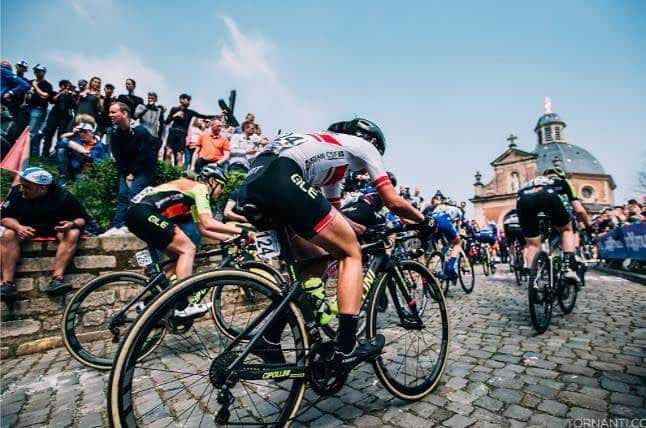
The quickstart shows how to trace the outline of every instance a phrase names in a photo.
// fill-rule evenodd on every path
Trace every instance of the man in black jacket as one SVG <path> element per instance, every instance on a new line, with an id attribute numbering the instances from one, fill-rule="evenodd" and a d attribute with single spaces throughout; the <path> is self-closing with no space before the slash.
<path id="1" fill-rule="evenodd" d="M 186 143 L 186 139 L 189 125 L 194 117 L 205 119 L 212 119 L 216 117 L 215 115 L 204 115 L 189 108 L 191 100 L 191 96 L 184 93 L 179 96 L 179 106 L 171 108 L 165 121 L 166 124 L 171 124 L 167 139 L 165 159 L 167 156 L 169 160 L 175 157 L 175 164 L 178 168 L 182 165 L 182 161 L 185 151 L 188 151 Z M 184 161 L 184 168 L 188 168 L 188 164 Z"/>
<path id="2" fill-rule="evenodd" d="M 129 232 L 125 224 L 125 214 L 131 202 L 132 197 L 151 184 L 156 172 L 156 144 L 150 133 L 141 125 L 131 120 L 131 111 L 127 105 L 117 101 L 111 105 L 109 111 L 109 117 L 114 126 L 110 139 L 112 153 L 117 166 L 119 183 L 116 211 L 111 228 L 101 236 L 123 235 Z"/>

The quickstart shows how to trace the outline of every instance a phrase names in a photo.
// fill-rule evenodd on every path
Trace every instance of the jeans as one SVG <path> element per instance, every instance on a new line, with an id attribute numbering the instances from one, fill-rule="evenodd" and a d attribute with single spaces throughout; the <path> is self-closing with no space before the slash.
<path id="1" fill-rule="evenodd" d="M 195 150 L 194 148 L 189 148 L 187 145 L 183 150 L 184 155 L 184 159 L 183 170 L 187 170 L 191 165 L 193 154 Z"/>
<path id="2" fill-rule="evenodd" d="M 47 107 L 29 107 L 28 110 L 30 118 L 29 120 L 30 134 L 30 156 L 38 156 L 39 154 L 41 136 L 39 132 L 45 120 L 47 111 Z"/>
<path id="3" fill-rule="evenodd" d="M 119 175 L 119 181 L 116 210 L 113 220 L 113 227 L 119 228 L 125 226 L 125 215 L 131 203 L 131 199 L 139 192 L 152 183 L 152 177 L 141 175 L 135 176 L 130 186 L 128 188 L 125 176 Z"/>

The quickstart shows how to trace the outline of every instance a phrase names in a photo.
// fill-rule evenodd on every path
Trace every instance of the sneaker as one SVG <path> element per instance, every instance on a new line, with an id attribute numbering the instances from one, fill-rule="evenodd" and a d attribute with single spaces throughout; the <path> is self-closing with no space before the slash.
<path id="1" fill-rule="evenodd" d="M 265 363 L 274 364 L 285 364 L 286 362 L 285 358 L 282 351 L 281 344 L 272 342 L 268 340 L 262 335 L 250 352 L 255 355 L 261 358 Z"/>
<path id="2" fill-rule="evenodd" d="M 0 287 L 0 301 L 12 302 L 19 299 L 21 295 L 17 290 L 15 286 L 9 283 L 5 282 Z"/>
<path id="3" fill-rule="evenodd" d="M 198 318 L 202 316 L 208 312 L 211 306 L 211 303 L 201 303 L 199 304 L 190 304 L 182 310 L 175 309 L 174 316 L 178 318 L 192 318 L 190 319 Z"/>
<path id="4" fill-rule="evenodd" d="M 72 288 L 71 284 L 67 283 L 62 277 L 56 277 L 51 280 L 46 290 L 49 293 L 56 294 L 65 292 Z"/>
<path id="5" fill-rule="evenodd" d="M 121 231 L 122 228 L 112 227 L 103 233 L 98 236 L 103 237 L 107 237 L 120 235 L 122 234 Z"/>
<path id="6" fill-rule="evenodd" d="M 344 370 L 349 371 L 362 362 L 375 360 L 380 355 L 385 344 L 385 339 L 383 335 L 377 334 L 375 337 L 369 340 L 365 339 L 359 339 L 354 349 L 348 354 L 343 353 L 335 347 L 334 353 L 329 361 L 332 364 L 337 365 Z"/>
<path id="7" fill-rule="evenodd" d="M 563 271 L 563 278 L 570 281 L 575 283 L 579 283 L 579 278 L 576 272 L 566 267 Z"/>

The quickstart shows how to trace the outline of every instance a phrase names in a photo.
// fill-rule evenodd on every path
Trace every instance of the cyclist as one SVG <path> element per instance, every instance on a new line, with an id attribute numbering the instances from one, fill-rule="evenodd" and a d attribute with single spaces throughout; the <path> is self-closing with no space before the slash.
<path id="1" fill-rule="evenodd" d="M 520 261 L 515 259 L 516 249 L 520 247 L 521 248 L 525 245 L 525 241 L 519 221 L 518 217 L 518 213 L 516 209 L 512 209 L 506 213 L 503 218 L 503 226 L 505 235 L 507 239 L 512 266 L 517 267 Z"/>
<path id="2" fill-rule="evenodd" d="M 462 241 L 457 226 L 463 222 L 463 213 L 461 209 L 457 207 L 454 201 L 449 198 L 445 199 L 442 193 L 438 190 L 431 200 L 431 203 L 424 210 L 424 214 L 435 219 L 437 228 L 448 241 L 452 245 L 448 253 L 448 260 L 445 265 L 445 270 L 443 274 L 453 281 L 458 280 L 457 261 Z"/>
<path id="3" fill-rule="evenodd" d="M 177 256 L 175 274 L 178 280 L 187 277 L 192 273 L 194 258 L 202 236 L 217 240 L 225 240 L 231 238 L 233 234 L 244 234 L 248 232 L 236 226 L 223 224 L 213 218 L 210 203 L 218 198 L 228 178 L 218 166 L 205 165 L 198 176 L 204 183 L 182 178 L 153 187 L 148 187 L 144 189 L 132 199 L 133 205 L 128 209 L 125 220 L 129 230 L 153 248 L 162 251 L 171 256 Z M 206 312 L 206 305 L 195 305 L 190 311 Z"/>
<path id="4" fill-rule="evenodd" d="M 375 187 L 371 186 L 360 190 L 360 194 L 356 200 L 342 207 L 341 212 L 350 222 L 350 224 L 358 235 L 362 235 L 366 228 L 384 222 L 379 213 L 384 207 L 384 203 Z M 395 175 L 388 170 L 387 175 L 394 188 L 397 182 Z"/>
<path id="5" fill-rule="evenodd" d="M 287 226 L 293 231 L 292 246 L 296 257 L 309 258 L 328 253 L 340 261 L 337 289 L 337 300 L 339 311 L 339 328 L 331 352 L 327 357 L 330 363 L 344 370 L 349 370 L 360 362 L 376 358 L 384 346 L 384 336 L 378 335 L 371 341 L 356 342 L 356 332 L 362 294 L 362 254 L 356 234 L 343 215 L 339 215 L 341 183 L 348 169 L 354 171 L 366 169 L 375 188 L 386 206 L 395 214 L 415 222 L 428 222 L 431 229 L 434 225 L 433 220 L 425 217 L 397 194 L 386 172 L 381 157 L 385 150 L 385 138 L 380 128 L 369 120 L 359 118 L 332 124 L 327 131 L 305 134 L 291 133 L 279 136 L 267 146 L 267 150 L 258 155 L 243 184 L 240 196 L 243 214 L 261 229 L 269 227 L 268 220 L 275 225 Z M 259 350 L 254 353 L 268 362 L 284 362 L 279 342 L 282 326 L 278 323 L 257 343 Z M 320 278 L 325 265 L 321 264 L 303 273 L 304 278 Z M 260 213 L 250 213 L 244 210 L 244 205 L 256 207 Z M 272 352 L 261 351 L 261 347 Z M 303 283 L 307 289 L 307 280 Z"/>
<path id="6" fill-rule="evenodd" d="M 574 255 L 575 243 L 571 217 L 571 211 L 578 218 L 583 221 L 587 228 L 590 228 L 590 219 L 578 198 L 564 171 L 558 167 L 551 167 L 543 171 L 543 175 L 537 177 L 522 186 L 518 192 L 517 203 L 518 216 L 526 244 L 523 252 L 526 267 L 530 266 L 540 247 L 541 242 L 537 215 L 542 212 L 550 216 L 552 222 L 560 234 L 563 253 L 563 274 L 566 279 L 579 283 L 579 279 L 574 269 L 575 263 Z"/>

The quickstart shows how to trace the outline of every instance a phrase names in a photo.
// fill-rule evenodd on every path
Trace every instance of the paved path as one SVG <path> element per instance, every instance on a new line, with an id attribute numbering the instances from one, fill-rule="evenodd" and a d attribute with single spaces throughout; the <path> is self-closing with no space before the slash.
<path id="1" fill-rule="evenodd" d="M 477 426 L 587 426 L 596 420 L 625 418 L 625 426 L 646 426 L 646 286 L 591 271 L 572 315 L 562 316 L 558 309 L 549 330 L 541 336 L 534 336 L 529 320 L 525 291 L 515 286 L 512 278 L 504 266 L 495 276 L 487 278 L 478 275 L 475 291 L 468 296 L 457 287 L 449 295 L 452 336 L 450 358 L 440 385 L 431 395 L 416 403 L 407 403 L 392 397 L 377 381 L 370 366 L 357 368 L 347 385 L 335 396 L 321 402 L 301 417 L 299 424 L 318 427 L 349 426 L 365 427 L 398 426 L 404 427 L 441 425 L 454 427 Z M 2 361 L 1 393 L 2 427 L 55 426 L 106 426 L 105 397 L 107 375 L 82 366 L 70 358 L 63 348 L 41 354 L 21 357 Z"/>

